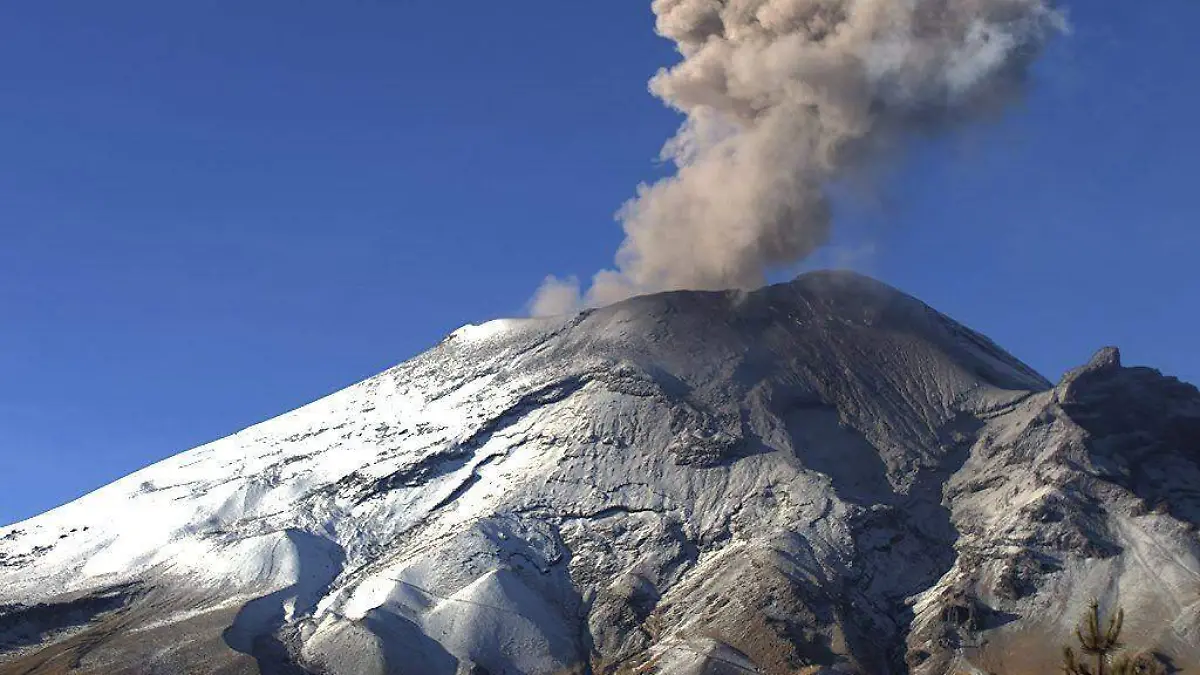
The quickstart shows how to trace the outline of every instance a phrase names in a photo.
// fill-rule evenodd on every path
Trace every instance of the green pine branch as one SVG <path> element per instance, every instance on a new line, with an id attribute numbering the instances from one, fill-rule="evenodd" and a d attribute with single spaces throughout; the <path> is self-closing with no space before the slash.
<path id="1" fill-rule="evenodd" d="M 1101 615 L 1098 601 L 1092 601 L 1082 623 L 1077 627 L 1075 634 L 1080 645 L 1081 655 L 1077 655 L 1071 647 L 1064 647 L 1062 669 L 1065 675 L 1166 675 L 1158 659 L 1142 654 L 1135 656 L 1117 656 L 1124 646 L 1120 639 L 1124 621 L 1124 610 L 1119 608 L 1115 614 L 1104 621 Z M 1091 657 L 1095 666 L 1083 661 L 1080 657 Z"/>

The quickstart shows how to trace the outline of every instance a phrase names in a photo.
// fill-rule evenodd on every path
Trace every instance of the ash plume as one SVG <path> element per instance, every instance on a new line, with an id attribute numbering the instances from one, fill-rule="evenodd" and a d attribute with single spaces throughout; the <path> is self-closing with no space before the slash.
<path id="1" fill-rule="evenodd" d="M 909 136 L 936 133 L 994 115 L 1021 92 L 1031 65 L 1050 37 L 1066 30 L 1065 19 L 1050 0 L 652 0 L 658 34 L 675 42 L 682 60 L 658 72 L 649 83 L 651 92 L 687 118 L 661 154 L 676 166 L 675 175 L 645 186 L 617 214 L 627 235 L 616 256 L 615 268 L 597 273 L 585 294 L 576 280 L 548 277 L 530 305 L 534 314 L 552 314 L 659 290 L 751 288 L 764 284 L 767 271 L 805 259 L 828 240 L 831 227 L 829 184 L 886 160 Z"/>

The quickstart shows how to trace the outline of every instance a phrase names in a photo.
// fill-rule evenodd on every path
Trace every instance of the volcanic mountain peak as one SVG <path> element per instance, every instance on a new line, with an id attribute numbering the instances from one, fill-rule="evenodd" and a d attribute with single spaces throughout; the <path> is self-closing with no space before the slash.
<path id="1" fill-rule="evenodd" d="M 810 664 L 853 672 L 944 672 L 1010 658 L 1055 659 L 1063 624 L 1046 613 L 1086 593 L 1133 604 L 1120 588 L 1155 588 L 1142 571 L 1158 566 L 1179 594 L 1198 576 L 1189 481 L 1196 470 L 1195 389 L 1144 369 L 1125 369 L 1110 351 L 1055 387 L 990 341 L 892 288 L 850 273 L 816 273 L 751 293 L 677 292 L 640 297 L 575 315 L 464 326 L 424 355 L 308 406 L 149 467 L 64 507 L 0 532 L 0 672 L 49 672 L 65 661 L 81 672 L 488 673 L 795 671 Z M 1196 602 L 1147 591 L 1135 599 L 1155 620 L 1186 621 Z M 1181 661 L 1198 660 L 1194 647 L 1158 636 Z M 1170 502 L 1169 514 L 1134 508 L 1146 497 Z M 984 636 L 996 648 L 970 650 Z"/>

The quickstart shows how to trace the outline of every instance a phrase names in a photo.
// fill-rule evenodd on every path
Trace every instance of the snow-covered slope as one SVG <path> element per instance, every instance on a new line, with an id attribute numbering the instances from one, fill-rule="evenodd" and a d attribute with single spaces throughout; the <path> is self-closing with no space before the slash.
<path id="1" fill-rule="evenodd" d="M 643 297 L 568 318 L 500 321 L 461 329 L 424 355 L 311 405 L 157 464 L 43 516 L 0 530 L 0 673 L 414 673 L 793 672 L 812 664 L 865 673 L 949 672 L 1055 649 L 1085 593 L 1122 602 L 1148 619 L 1145 633 L 1182 662 L 1196 661 L 1197 539 L 1188 523 L 1196 523 L 1200 394 L 1151 371 L 1122 369 L 1112 353 L 1055 387 L 981 336 L 883 284 L 847 273 L 818 273 L 749 294 L 680 292 Z"/>

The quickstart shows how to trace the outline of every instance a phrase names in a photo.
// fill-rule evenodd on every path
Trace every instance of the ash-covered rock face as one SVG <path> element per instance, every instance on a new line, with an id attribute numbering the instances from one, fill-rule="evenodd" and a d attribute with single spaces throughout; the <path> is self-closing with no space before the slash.
<path id="1" fill-rule="evenodd" d="M 1196 535 L 1200 473 L 1200 390 L 1151 369 L 1122 367 L 1119 350 L 1109 347 L 1098 352 L 1086 365 L 1068 373 L 1054 389 L 1035 395 L 988 422 L 964 467 L 947 484 L 946 495 L 959 536 L 955 567 L 917 601 L 918 616 L 909 639 L 910 654 L 919 654 L 917 672 L 951 672 L 971 666 L 994 672 L 1036 672 L 1056 667 L 1075 623 L 1093 598 L 1108 608 L 1123 606 L 1130 616 L 1123 639 L 1133 647 L 1160 654 L 1184 670 L 1200 665 L 1200 539 Z M 949 648 L 929 649 L 928 645 L 941 643 Z"/>
<path id="2" fill-rule="evenodd" d="M 1186 662 L 1192 543 L 1195 390 L 1149 371 L 1123 368 L 1111 353 L 1055 387 L 991 342 L 893 289 L 853 274 L 819 273 L 752 293 L 673 293 L 639 298 L 571 317 L 499 322 L 460 329 L 428 353 L 327 399 L 160 463 L 38 518 L 0 532 L 0 672 L 417 673 L 791 673 L 820 668 L 862 673 L 945 672 L 996 663 L 1035 637 L 1058 636 L 1091 593 L 1125 605 L 1182 664 Z"/>

